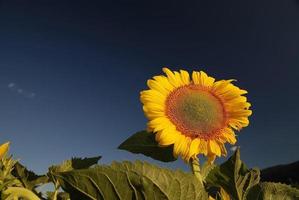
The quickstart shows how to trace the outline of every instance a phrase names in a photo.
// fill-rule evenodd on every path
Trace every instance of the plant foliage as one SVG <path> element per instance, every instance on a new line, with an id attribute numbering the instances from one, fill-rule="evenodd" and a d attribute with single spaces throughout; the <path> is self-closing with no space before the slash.
<path id="1" fill-rule="evenodd" d="M 166 147 L 162 147 L 156 142 L 154 134 L 146 131 L 141 131 L 136 133 L 123 142 L 118 148 L 124 150 L 137 154 L 142 154 L 149 157 L 153 158 L 153 159 L 165 162 L 171 162 L 177 160 L 177 158 L 173 156 L 173 146 L 171 145 Z"/>
<path id="2" fill-rule="evenodd" d="M 74 158 L 65 161 L 60 164 L 49 167 L 48 172 L 44 175 L 38 175 L 31 171 L 11 157 L 5 156 L 0 159 L 0 183 L 1 199 L 6 200 L 14 199 L 27 200 L 132 200 L 150 200 L 154 199 L 161 200 L 209 200 L 213 199 L 218 200 L 292 200 L 299 199 L 299 190 L 288 185 L 279 183 L 264 182 L 260 182 L 260 171 L 257 169 L 248 169 L 244 163 L 240 160 L 240 150 L 238 149 L 227 161 L 219 165 L 206 163 L 197 168 L 198 172 L 189 173 L 178 170 L 172 170 L 157 166 L 146 162 L 138 161 L 132 162 L 128 161 L 118 162 L 113 162 L 109 165 L 101 165 L 97 164 L 101 156 L 86 158 Z M 137 133 L 121 144 L 119 148 L 127 150 L 135 153 L 141 153 L 158 160 L 167 162 L 175 160 L 170 149 L 163 147 L 154 142 L 153 134 L 142 131 Z M 39 187 L 52 182 L 54 186 L 54 191 L 40 192 Z"/>
<path id="3" fill-rule="evenodd" d="M 198 181 L 192 174 L 183 172 L 179 170 L 174 171 L 156 166 L 145 162 L 136 161 L 134 163 L 126 161 L 121 163 L 115 162 L 108 166 L 103 165 L 88 169 L 82 170 L 75 170 L 56 174 L 55 176 L 64 190 L 71 194 L 71 199 L 89 199 L 93 200 L 100 199 L 153 199 L 196 200 L 207 199 L 208 196 L 201 184 Z"/>

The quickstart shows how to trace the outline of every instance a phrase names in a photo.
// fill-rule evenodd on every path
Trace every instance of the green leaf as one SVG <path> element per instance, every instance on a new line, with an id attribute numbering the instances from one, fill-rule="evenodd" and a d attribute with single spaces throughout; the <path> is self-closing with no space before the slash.
<path id="1" fill-rule="evenodd" d="M 248 200 L 270 200 L 268 199 L 275 200 L 292 200 L 299 199 L 299 190 L 288 185 L 283 184 L 279 183 L 263 182 L 253 187 L 248 191 L 245 199 Z"/>
<path id="2" fill-rule="evenodd" d="M 159 146 L 159 145 L 155 139 L 155 134 L 147 132 L 148 131 L 141 131 L 136 133 L 130 137 L 119 146 L 118 148 L 124 150 L 137 154 L 142 154 L 149 157 L 153 158 L 153 159 L 165 162 L 171 162 L 177 160 L 177 158 L 173 156 L 173 145 L 167 146 L 168 147 L 163 147 Z"/>
<path id="3" fill-rule="evenodd" d="M 59 192 L 56 197 L 57 200 L 70 200 L 70 197 L 68 193 L 64 192 Z M 46 192 L 47 196 L 47 199 L 49 200 L 53 200 L 55 192 Z"/>
<path id="4" fill-rule="evenodd" d="M 37 187 L 42 184 L 48 183 L 48 177 L 45 175 L 37 175 L 33 172 L 29 170 L 24 166 L 18 162 L 17 162 L 14 167 L 12 174 L 13 175 L 20 180 L 24 187 L 30 190 L 34 190 Z"/>
<path id="5" fill-rule="evenodd" d="M 11 173 L 14 168 L 14 167 L 17 162 L 17 161 L 12 158 L 12 156 L 5 156 L 0 159 L 0 191 L 2 191 L 8 188 L 9 187 L 22 187 L 22 183 L 14 176 Z"/>
<path id="6" fill-rule="evenodd" d="M 47 175 L 48 175 L 50 181 L 53 182 L 55 189 L 57 190 L 59 187 L 57 180 L 56 180 L 54 175 L 55 173 L 71 171 L 77 169 L 86 169 L 98 163 L 98 162 L 101 157 L 102 156 L 96 156 L 98 157 L 82 158 L 72 158 L 71 160 L 67 160 L 58 165 L 54 165 L 50 167 L 49 167 Z"/>
<path id="7" fill-rule="evenodd" d="M 222 187 L 226 192 L 230 194 L 233 199 L 240 200 L 244 199 L 244 195 L 250 188 L 259 183 L 260 177 L 260 171 L 257 169 L 251 169 L 250 171 L 240 159 L 240 150 L 238 149 L 233 156 L 228 159 L 227 161 L 211 170 L 206 179 L 207 187 Z"/>
<path id="8" fill-rule="evenodd" d="M 96 156 L 98 157 L 82 158 L 72 158 L 71 160 L 67 160 L 58 165 L 54 165 L 50 167 L 49 168 L 49 172 L 63 172 L 70 171 L 76 169 L 85 169 L 90 167 L 93 165 L 97 164 L 101 156 Z"/>
<path id="9" fill-rule="evenodd" d="M 145 162 L 136 161 L 134 163 L 126 161 L 121 163 L 117 162 L 113 162 L 110 166 L 96 166 L 92 168 L 80 170 L 75 170 L 67 172 L 57 173 L 54 176 L 65 191 L 69 193 L 72 200 L 90 199 L 94 200 L 103 199 L 120 199 L 124 200 L 129 199 L 138 199 L 185 200 L 198 200 L 207 199 L 208 197 L 203 187 L 193 174 L 183 172 L 178 170 L 174 171 L 156 166 Z"/>
<path id="10" fill-rule="evenodd" d="M 202 177 L 202 179 L 205 183 L 205 180 L 212 169 L 213 169 L 217 166 L 215 164 L 211 164 L 207 162 L 206 162 L 202 165 L 201 166 L 200 173 Z"/>

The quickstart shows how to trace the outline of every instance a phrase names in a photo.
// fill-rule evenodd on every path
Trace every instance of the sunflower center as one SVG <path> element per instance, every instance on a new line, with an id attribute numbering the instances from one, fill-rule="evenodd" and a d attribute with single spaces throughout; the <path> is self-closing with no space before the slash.
<path id="1" fill-rule="evenodd" d="M 190 84 L 179 88 L 170 93 L 166 101 L 166 114 L 175 125 L 177 129 L 185 135 L 192 137 L 198 137 L 206 139 L 213 137 L 217 133 L 219 129 L 223 128 L 225 121 L 225 114 L 223 106 L 220 100 L 214 96 L 211 92 L 205 90 L 194 84 Z"/>

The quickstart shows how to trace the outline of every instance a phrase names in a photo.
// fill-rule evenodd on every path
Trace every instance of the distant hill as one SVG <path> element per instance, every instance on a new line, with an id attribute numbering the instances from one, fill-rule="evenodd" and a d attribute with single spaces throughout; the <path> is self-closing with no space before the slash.
<path id="1" fill-rule="evenodd" d="M 283 165 L 279 165 L 271 167 L 261 170 L 261 181 L 281 182 L 282 183 L 290 184 L 297 187 L 299 186 L 299 161 L 292 163 Z"/>

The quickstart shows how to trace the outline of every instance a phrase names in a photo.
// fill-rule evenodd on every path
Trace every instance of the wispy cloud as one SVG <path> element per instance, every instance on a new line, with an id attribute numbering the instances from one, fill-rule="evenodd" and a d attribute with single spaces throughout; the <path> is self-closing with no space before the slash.
<path id="1" fill-rule="evenodd" d="M 33 98 L 37 95 L 33 92 L 32 92 L 25 90 L 17 85 L 16 83 L 12 82 L 7 85 L 7 87 L 13 92 L 26 98 Z"/>

